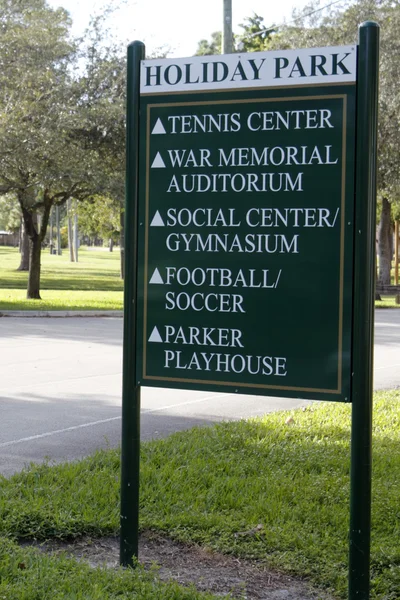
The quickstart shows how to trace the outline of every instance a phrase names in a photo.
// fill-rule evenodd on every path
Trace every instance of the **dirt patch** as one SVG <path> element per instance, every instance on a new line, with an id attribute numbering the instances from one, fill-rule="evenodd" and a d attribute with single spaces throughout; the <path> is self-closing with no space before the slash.
<path id="1" fill-rule="evenodd" d="M 207 591 L 222 597 L 230 593 L 233 597 L 248 600 L 334 600 L 332 596 L 312 588 L 304 581 L 273 572 L 261 564 L 224 555 L 174 541 L 151 532 L 140 535 L 139 558 L 141 564 L 148 568 L 156 566 L 158 577 L 164 581 L 172 579 L 183 585 L 193 584 L 199 591 Z M 79 559 L 83 559 L 93 566 L 117 567 L 119 563 L 119 542 L 117 538 L 108 537 L 97 539 L 84 538 L 72 543 L 53 541 L 34 545 L 45 551 L 56 553 L 63 551 Z"/>

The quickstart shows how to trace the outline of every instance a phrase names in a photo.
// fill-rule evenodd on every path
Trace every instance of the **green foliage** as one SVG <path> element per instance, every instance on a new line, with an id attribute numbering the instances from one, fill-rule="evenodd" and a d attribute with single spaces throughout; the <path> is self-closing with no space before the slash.
<path id="1" fill-rule="evenodd" d="M 400 44 L 398 33 L 400 29 L 400 0 L 346 0 L 341 4 L 329 5 L 322 11 L 318 2 L 312 2 L 301 11 L 294 12 L 295 24 L 280 28 L 279 34 L 271 40 L 271 49 L 281 48 L 316 47 L 358 43 L 358 28 L 361 23 L 368 20 L 374 20 L 380 24 L 380 75 L 379 88 L 377 170 L 378 200 L 385 199 L 386 209 L 382 214 L 383 218 L 378 229 L 378 253 L 381 259 L 378 276 L 378 281 L 385 283 L 390 282 L 390 216 L 386 213 L 394 208 L 397 215 L 400 204 L 400 184 L 399 175 L 400 167 L 399 136 L 400 112 L 400 89 L 398 83 L 400 76 L 400 64 L 399 60 Z"/>
<path id="2" fill-rule="evenodd" d="M 0 0 L 0 16 L 3 25 L 0 31 L 0 66 L 4 67 L 0 77 L 0 193 L 16 192 L 26 230 L 33 248 L 28 283 L 28 298 L 40 298 L 40 245 L 45 238 L 50 210 L 54 204 L 61 205 L 71 198 L 79 200 L 101 193 L 114 198 L 117 206 L 123 199 L 125 92 L 124 60 L 113 46 L 107 48 L 102 42 L 102 18 L 95 19 L 92 32 L 85 37 L 85 47 L 71 41 L 69 34 L 70 21 L 64 9 L 53 10 L 42 0 L 22 0 L 15 2 Z M 33 218 L 39 211 L 42 215 L 40 230 Z"/>
<path id="3" fill-rule="evenodd" d="M 378 130 L 378 191 L 397 203 L 400 198 L 400 185 L 399 181 L 400 161 L 399 145 L 400 101 L 400 90 L 398 84 L 400 76 L 400 64 L 398 58 L 400 51 L 400 42 L 398 34 L 400 27 L 400 0 L 348 0 L 341 4 L 318 11 L 321 5 L 317 2 L 312 2 L 302 10 L 294 13 L 296 18 L 295 25 L 281 26 L 278 35 L 271 37 L 271 49 L 283 48 L 316 47 L 358 43 L 358 25 L 367 20 L 376 20 L 380 25 L 381 42 L 380 47 L 379 123 Z"/>
<path id="4" fill-rule="evenodd" d="M 155 441 L 143 444 L 141 472 L 141 527 L 162 531 L 178 540 L 200 544 L 230 554 L 266 561 L 277 569 L 309 578 L 314 582 L 333 591 L 339 598 L 346 598 L 348 523 L 349 506 L 350 406 L 332 403 L 316 403 L 304 410 L 272 414 L 262 418 L 195 429 Z M 119 524 L 119 452 L 111 450 L 102 452 L 76 463 L 53 466 L 34 466 L 0 483 L 0 530 L 3 536 L 44 539 L 53 537 L 68 538 L 88 534 L 93 536 L 117 533 Z M 400 442 L 400 391 L 376 393 L 374 404 L 372 570 L 373 574 L 371 600 L 394 600 L 400 596 L 400 554 L 398 488 L 400 477 L 400 457 L 397 450 Z M 289 414 L 293 420 L 286 424 Z"/>
<path id="5" fill-rule="evenodd" d="M 238 52 L 251 52 L 264 51 L 268 49 L 271 35 L 275 32 L 274 27 L 267 30 L 263 17 L 254 13 L 252 17 L 245 18 L 244 23 L 238 26 L 244 31 L 238 35 L 233 35 L 234 41 L 233 46 L 236 47 Z M 198 46 L 195 55 L 210 55 L 221 54 L 222 50 L 222 32 L 218 31 L 211 34 L 211 40 L 202 39 L 198 42 Z"/>
<path id="6" fill-rule="evenodd" d="M 215 596 L 200 593 L 192 588 L 184 588 L 173 582 L 161 583 L 156 580 L 154 572 L 146 572 L 139 565 L 132 569 L 93 568 L 84 562 L 75 560 L 64 554 L 55 557 L 47 555 L 41 551 L 19 546 L 11 541 L 0 537 L 0 597 L 9 600 L 76 600 L 120 600 L 124 599 L 155 600 L 216 600 Z"/>
<path id="7" fill-rule="evenodd" d="M 114 47 L 106 48 L 100 41 L 103 34 L 101 18 L 96 20 L 92 31 L 87 35 L 85 48 L 70 41 L 69 30 L 71 23 L 64 9 L 53 10 L 42 0 L 22 0 L 15 2 L 0 1 L 0 15 L 5 26 L 0 30 L 0 64 L 2 68 L 0 84 L 0 189 L 18 189 L 33 185 L 37 193 L 22 202 L 32 211 L 45 205 L 44 189 L 55 204 L 65 202 L 68 197 L 86 197 L 103 189 L 108 180 L 109 173 L 105 172 L 105 165 L 120 159 L 124 151 L 124 62 Z"/>
<path id="8" fill-rule="evenodd" d="M 113 291 L 77 291 L 49 290 L 45 289 L 42 293 L 42 300 L 26 300 L 26 294 L 21 290 L 0 290 L 0 311 L 103 311 L 123 311 L 123 292 Z"/>
<path id="9" fill-rule="evenodd" d="M 271 37 L 275 32 L 274 26 L 268 28 L 264 22 L 264 18 L 254 13 L 252 17 L 245 18 L 244 23 L 239 25 L 243 29 L 243 33 L 238 35 L 238 49 L 242 52 L 259 52 L 268 50 L 270 45 Z"/>
<path id="10" fill-rule="evenodd" d="M 0 17 L 3 25 L 0 32 L 0 186 L 3 191 L 11 191 L 46 182 L 52 185 L 67 173 L 60 173 L 60 153 L 65 159 L 66 153 L 61 147 L 65 142 L 65 125 L 69 118 L 67 85 L 68 81 L 68 65 L 74 49 L 67 39 L 70 22 L 65 9 L 51 10 L 43 0 L 22 0 L 15 2 L 0 0 Z M 28 207 L 32 208 L 35 199 L 29 201 Z"/>
<path id="11" fill-rule="evenodd" d="M 86 34 L 85 40 L 81 50 L 81 61 L 84 67 L 75 83 L 74 91 L 77 108 L 77 125 L 73 135 L 77 142 L 81 143 L 84 148 L 94 152 L 93 171 L 96 183 L 92 196 L 113 198 L 114 202 L 123 204 L 125 191 L 125 115 L 126 85 L 126 48 L 115 45 L 112 41 L 105 44 L 104 40 L 111 37 L 105 26 L 106 13 L 94 19 Z"/>
<path id="12" fill-rule="evenodd" d="M 98 236 L 105 239 L 112 239 L 116 242 L 120 236 L 121 222 L 121 204 L 115 201 L 109 197 L 96 195 L 78 205 L 79 224 L 80 232 L 90 237 L 94 237 Z"/>
<path id="13" fill-rule="evenodd" d="M 17 200 L 14 194 L 7 194 L 0 197 L 0 230 L 4 230 L 12 232 L 16 231 L 19 229 L 21 222 L 21 215 Z"/>
<path id="14" fill-rule="evenodd" d="M 378 301 L 380 300 L 375 301 L 375 308 L 383 308 L 398 309 L 400 308 L 400 304 L 396 304 L 395 300 L 395 296 L 381 296 L 382 300 Z M 392 282 L 394 285 L 394 280 Z"/>
<path id="15" fill-rule="evenodd" d="M 203 39 L 198 42 L 198 47 L 196 51 L 195 55 L 201 56 L 204 55 L 208 55 L 221 54 L 222 44 L 222 31 L 218 31 L 211 34 L 211 39 L 210 41 Z"/>

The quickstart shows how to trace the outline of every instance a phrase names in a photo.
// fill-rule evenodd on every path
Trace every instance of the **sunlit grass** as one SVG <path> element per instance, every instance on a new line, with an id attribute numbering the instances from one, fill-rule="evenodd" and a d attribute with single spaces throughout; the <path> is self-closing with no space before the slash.
<path id="1" fill-rule="evenodd" d="M 396 297 L 394 296 L 381 296 L 382 300 L 381 301 L 377 300 L 375 302 L 375 308 L 400 308 L 400 303 L 396 303 Z"/>
<path id="2" fill-rule="evenodd" d="M 112 253 L 103 249 L 92 250 L 80 249 L 77 263 L 69 262 L 68 251 L 64 250 L 62 256 L 52 255 L 46 250 L 42 250 L 41 261 L 41 289 L 66 290 L 115 291 L 123 291 L 123 282 L 120 277 L 120 253 L 116 249 Z M 0 247 L 0 290 L 9 289 L 22 289 L 26 290 L 28 273 L 17 271 L 20 260 L 20 256 L 17 249 L 12 248 Z"/>
<path id="3" fill-rule="evenodd" d="M 123 282 L 120 277 L 120 254 L 118 250 L 111 253 L 104 249 L 80 249 L 78 263 L 70 263 L 67 250 L 60 256 L 52 255 L 46 250 L 42 250 L 41 285 L 41 300 L 26 300 L 26 292 L 28 273 L 16 271 L 20 261 L 20 256 L 17 249 L 12 248 L 0 247 L 0 310 L 41 310 L 45 311 L 54 310 L 121 310 L 123 305 Z"/>
<path id="4" fill-rule="evenodd" d="M 53 290 L 41 290 L 41 296 L 42 300 L 27 300 L 25 290 L 12 290 L 6 289 L 0 291 L 0 311 L 13 310 L 29 310 L 44 311 L 67 310 L 67 311 L 78 310 L 82 311 L 87 310 L 95 311 L 114 310 L 123 310 L 123 291 L 75 291 Z"/>
<path id="5" fill-rule="evenodd" d="M 122 300 L 123 282 L 120 277 L 120 252 L 116 248 L 112 253 L 104 249 L 80 248 L 78 263 L 70 263 L 68 250 L 64 250 L 61 256 L 51 255 L 47 249 L 42 251 L 41 291 L 42 301 L 26 301 L 27 273 L 16 271 L 20 261 L 20 256 L 18 250 L 14 248 L 0 247 L 0 310 L 115 310 L 122 309 Z M 400 304 L 396 304 L 394 296 L 382 296 L 382 301 L 375 301 L 375 308 L 400 308 Z M 111 294 L 111 292 L 120 292 L 120 294 Z M 78 294 L 79 290 L 86 293 Z"/>
<path id="6" fill-rule="evenodd" d="M 0 538 L 0 598 L 8 600 L 162 600 L 218 600 L 214 595 L 197 592 L 194 588 L 185 588 L 174 582 L 162 583 L 157 579 L 154 572 L 146 572 L 139 565 L 134 569 L 110 569 L 106 567 L 93 568 L 86 563 L 61 555 L 54 557 L 47 555 L 43 552 L 26 547 L 22 548 L 6 538 Z"/>
<path id="7" fill-rule="evenodd" d="M 348 557 L 350 462 L 350 405 L 316 402 L 307 409 L 273 414 L 260 418 L 177 433 L 165 439 L 144 443 L 142 447 L 140 516 L 141 527 L 156 530 L 183 542 L 194 543 L 236 556 L 260 560 L 284 572 L 307 577 L 314 583 L 327 588 L 338 598 L 346 598 Z M 117 534 L 119 526 L 119 490 L 120 458 L 118 450 L 101 451 L 79 462 L 55 466 L 36 466 L 1 482 L 0 509 L 0 535 L 17 538 L 72 538 L 84 535 L 97 536 Z M 372 579 L 371 600 L 397 600 L 400 596 L 400 390 L 376 393 L 374 404 L 372 552 L 371 557 Z"/>

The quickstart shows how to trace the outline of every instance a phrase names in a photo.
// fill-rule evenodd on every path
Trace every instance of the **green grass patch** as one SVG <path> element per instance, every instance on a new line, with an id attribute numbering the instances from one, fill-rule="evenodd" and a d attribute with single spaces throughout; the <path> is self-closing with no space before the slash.
<path id="1" fill-rule="evenodd" d="M 337 403 L 316 403 L 306 410 L 272 414 L 262 418 L 234 423 L 225 423 L 175 434 L 165 439 L 142 444 L 140 526 L 164 532 L 178 540 L 195 543 L 238 556 L 266 560 L 271 566 L 290 573 L 309 577 L 314 583 L 328 588 L 341 598 L 346 598 L 349 515 L 350 420 L 351 406 Z M 80 462 L 54 466 L 35 466 L 0 483 L 0 533 L 7 537 L 45 539 L 53 537 L 68 538 L 84 535 L 98 536 L 118 533 L 119 523 L 119 452 L 110 450 L 98 453 Z M 373 523 L 372 530 L 372 599 L 397 600 L 400 596 L 400 391 L 376 393 L 374 403 Z M 284 424 L 290 413 L 294 420 L 290 425 Z"/>
<path id="2" fill-rule="evenodd" d="M 83 562 L 79 562 L 64 555 L 52 557 L 38 550 L 18 547 L 13 541 L 0 538 L 0 598 L 11 600 L 108 600 L 116 599 L 159 600 L 216 600 L 215 596 L 198 592 L 193 588 L 184 588 L 173 582 L 160 584 L 152 572 L 147 573 L 140 567 L 126 570 L 122 569 L 92 568 Z"/>
<path id="3" fill-rule="evenodd" d="M 45 290 L 41 291 L 41 296 L 42 300 L 26 300 L 26 291 L 20 290 L 9 290 L 0 290 L 0 310 L 22 310 L 45 311 L 66 310 L 70 311 L 77 310 L 97 310 L 101 311 L 110 310 L 123 310 L 123 292 L 115 291 L 83 291 Z"/>
<path id="4" fill-rule="evenodd" d="M 118 248 L 111 253 L 103 249 L 94 249 L 80 248 L 78 263 L 70 263 L 68 250 L 64 250 L 61 256 L 51 255 L 47 249 L 42 251 L 41 268 L 41 301 L 26 300 L 27 273 L 17 271 L 21 256 L 16 248 L 0 247 L 0 310 L 123 310 L 123 282 L 120 278 L 120 254 Z M 392 296 L 375 302 L 376 308 L 400 308 Z"/>
<path id="5" fill-rule="evenodd" d="M 395 308 L 399 309 L 400 308 L 400 304 L 395 303 L 395 296 L 381 296 L 382 300 L 381 301 L 377 300 L 375 302 L 375 308 Z"/>
<path id="6" fill-rule="evenodd" d="M 78 263 L 70 263 L 67 250 L 60 256 L 49 254 L 48 250 L 42 250 L 41 271 L 41 300 L 26 300 L 26 292 L 28 273 L 16 271 L 19 264 L 20 256 L 17 249 L 4 247 L 0 247 L 0 310 L 123 310 L 123 282 L 120 278 L 120 254 L 118 250 L 111 253 L 103 249 L 97 250 L 80 249 Z"/>
<path id="7" fill-rule="evenodd" d="M 109 252 L 103 249 L 91 250 L 79 249 L 78 263 L 69 262 L 68 250 L 64 250 L 62 256 L 52 255 L 46 249 L 42 251 L 41 260 L 41 290 L 76 290 L 99 291 L 123 291 L 123 282 L 120 278 L 120 251 Z M 2 292 L 7 288 L 26 290 L 28 273 L 17 271 L 20 260 L 20 256 L 17 249 L 4 247 L 0 247 L 0 288 Z"/>

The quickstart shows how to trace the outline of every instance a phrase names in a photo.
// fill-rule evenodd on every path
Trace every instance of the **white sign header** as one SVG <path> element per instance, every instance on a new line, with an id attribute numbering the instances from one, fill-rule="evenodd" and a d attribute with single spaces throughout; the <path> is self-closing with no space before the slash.
<path id="1" fill-rule="evenodd" d="M 209 90 L 267 87 L 273 87 L 356 82 L 356 46 L 342 46 L 293 50 L 191 57 L 175 59 L 158 59 L 141 61 L 141 94 Z"/>

